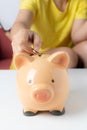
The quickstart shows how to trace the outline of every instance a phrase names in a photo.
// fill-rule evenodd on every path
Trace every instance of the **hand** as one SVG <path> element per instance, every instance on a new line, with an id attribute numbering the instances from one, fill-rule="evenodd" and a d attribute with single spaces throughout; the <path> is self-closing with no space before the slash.
<path id="1" fill-rule="evenodd" d="M 26 52 L 30 54 L 34 54 L 33 53 L 31 46 L 33 45 L 33 48 L 37 51 L 40 49 L 42 41 L 38 34 L 37 33 L 27 29 L 23 29 L 19 31 L 18 32 L 16 35 L 14 35 L 12 42 L 12 46 L 14 54 L 15 53 L 22 52 Z"/>

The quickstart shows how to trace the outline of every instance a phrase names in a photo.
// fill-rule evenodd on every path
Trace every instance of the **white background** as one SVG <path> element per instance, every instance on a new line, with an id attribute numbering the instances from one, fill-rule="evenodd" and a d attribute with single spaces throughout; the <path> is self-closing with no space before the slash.
<path id="1" fill-rule="evenodd" d="M 44 112 L 32 117 L 27 117 L 23 115 L 23 109 L 19 100 L 16 89 L 16 71 L 0 71 L 0 130 L 87 130 L 87 69 L 71 69 L 70 71 L 69 69 L 70 86 L 70 90 L 69 94 L 68 99 L 65 106 L 66 113 L 62 116 L 54 116 L 49 113 L 46 113 Z"/>
<path id="2" fill-rule="evenodd" d="M 0 21 L 6 30 L 10 29 L 12 26 L 14 22 L 18 12 L 20 0 L 0 0 Z"/>

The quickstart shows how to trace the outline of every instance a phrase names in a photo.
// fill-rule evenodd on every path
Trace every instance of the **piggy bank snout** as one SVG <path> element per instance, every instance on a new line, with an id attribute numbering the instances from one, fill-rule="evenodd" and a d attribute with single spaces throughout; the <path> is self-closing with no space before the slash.
<path id="1" fill-rule="evenodd" d="M 52 91 L 51 91 L 47 89 L 42 89 L 34 91 L 33 96 L 36 101 L 41 102 L 46 102 L 50 100 L 53 96 L 53 95 Z"/>

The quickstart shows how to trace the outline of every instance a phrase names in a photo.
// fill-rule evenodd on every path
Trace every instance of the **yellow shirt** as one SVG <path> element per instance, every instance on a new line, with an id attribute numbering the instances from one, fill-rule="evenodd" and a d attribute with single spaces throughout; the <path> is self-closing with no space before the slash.
<path id="1" fill-rule="evenodd" d="M 42 47 L 41 50 L 42 52 L 50 49 L 62 46 L 66 46 L 71 47 L 73 46 L 73 44 L 71 40 L 70 32 L 71 32 L 72 25 L 75 19 L 87 19 L 87 0 L 68 0 L 68 3 L 65 11 L 63 12 L 60 11 L 56 6 L 53 0 L 21 0 L 20 7 L 20 9 L 24 9 L 31 10 L 33 12 L 34 16 L 33 25 L 32 23 L 31 30 L 32 30 L 38 33 L 41 37 L 43 41 Z"/>
<path id="2" fill-rule="evenodd" d="M 68 0 L 68 2 L 66 10 L 63 12 L 62 12 L 58 9 L 53 1 L 54 0 L 21 0 L 20 7 L 20 9 L 24 9 L 31 10 L 33 12 L 34 16 L 33 25 L 32 23 L 31 30 L 32 30 L 36 32 L 42 37 L 43 43 L 41 48 L 41 52 L 43 52 L 47 50 L 62 46 L 66 46 L 71 47 L 73 46 L 73 44 L 71 40 L 70 32 L 71 32 L 72 25 L 75 19 L 87 19 L 87 0 Z M 14 67 L 12 63 L 10 69 L 14 69 Z"/>

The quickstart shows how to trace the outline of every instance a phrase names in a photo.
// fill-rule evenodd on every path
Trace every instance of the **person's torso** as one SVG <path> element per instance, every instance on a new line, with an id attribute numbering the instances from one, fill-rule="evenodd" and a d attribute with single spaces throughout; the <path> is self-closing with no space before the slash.
<path id="1" fill-rule="evenodd" d="M 34 2 L 34 4 L 32 4 L 33 9 L 35 5 L 35 13 L 33 23 L 31 27 L 31 31 L 32 30 L 38 33 L 41 37 L 43 42 L 42 46 L 41 51 L 45 51 L 50 49 L 62 46 L 66 46 L 71 47 L 73 46 L 73 44 L 71 40 L 71 32 L 72 26 L 76 16 L 76 13 L 78 9 L 79 3 L 82 3 L 82 0 L 80 1 L 78 0 L 68 0 L 68 3 L 66 8 L 64 12 L 60 11 L 55 4 L 53 0 L 26 0 L 24 1 L 29 1 L 25 3 L 27 4 L 29 2 L 30 4 Z M 84 1 L 86 0 L 83 0 Z"/>

